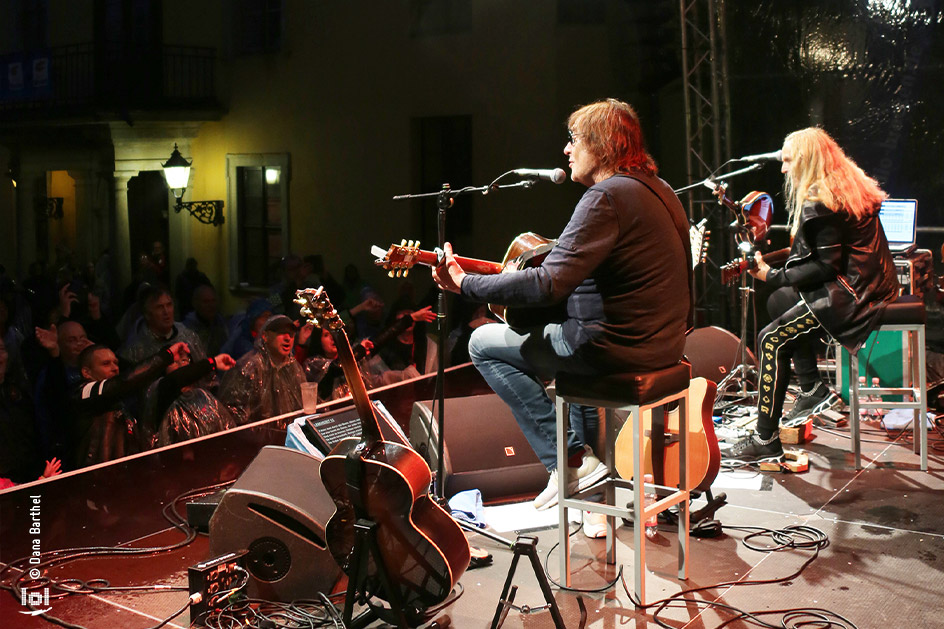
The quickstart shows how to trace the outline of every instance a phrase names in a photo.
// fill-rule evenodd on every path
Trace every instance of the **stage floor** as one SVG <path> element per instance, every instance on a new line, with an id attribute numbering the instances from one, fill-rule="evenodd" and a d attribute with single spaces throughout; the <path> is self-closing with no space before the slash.
<path id="1" fill-rule="evenodd" d="M 800 446 L 809 453 L 810 470 L 799 474 L 756 472 L 749 468 L 721 472 L 712 488 L 714 494 L 726 493 L 728 502 L 715 515 L 725 528 L 718 538 L 691 538 L 689 580 L 676 579 L 677 539 L 674 527 L 662 525 L 657 538 L 647 542 L 647 597 L 650 604 L 689 588 L 704 588 L 687 599 L 713 602 L 755 614 L 804 606 L 827 610 L 848 619 L 850 627 L 940 627 L 940 596 L 944 566 L 944 440 L 932 429 L 929 435 L 929 472 L 921 472 L 908 432 L 892 440 L 883 432 L 866 428 L 863 437 L 863 471 L 854 470 L 847 428 L 834 433 L 815 428 L 812 441 Z M 182 533 L 160 524 L 159 509 L 184 486 L 186 490 L 235 477 L 267 438 L 229 437 L 229 450 L 221 452 L 213 439 L 148 456 L 162 465 L 160 473 L 149 484 L 131 515 L 123 514 L 118 522 L 100 507 L 108 502 L 85 480 L 86 496 L 75 496 L 66 482 L 48 485 L 43 517 L 54 521 L 43 530 L 44 552 L 66 539 L 102 545 L 120 529 L 124 545 L 153 546 L 179 542 Z M 606 565 L 604 539 L 587 539 L 574 523 L 572 541 L 572 586 L 588 592 L 553 591 L 567 627 L 657 626 L 654 608 L 635 608 L 626 589 L 633 591 L 633 530 L 627 525 L 617 530 L 617 565 Z M 117 592 L 67 597 L 50 601 L 51 615 L 90 629 L 140 629 L 153 626 L 186 604 L 187 592 L 176 590 L 159 593 Z M 208 539 L 203 535 L 182 549 L 149 557 L 84 559 L 53 570 L 54 576 L 84 579 L 105 578 L 113 585 L 166 584 L 187 587 L 187 567 L 210 558 Z M 437 627 L 489 627 L 514 555 L 509 549 L 485 537 L 469 533 L 472 544 L 493 554 L 494 564 L 469 571 L 461 578 L 461 597 L 437 616 Z M 754 550 L 742 543 L 749 532 L 737 527 L 785 528 L 793 526 L 815 527 L 829 539 L 816 558 L 812 549 Z M 733 616 L 725 609 L 692 602 L 663 608 L 658 615 L 671 627 L 717 627 Z M 0 592 L 0 626 L 26 629 L 53 626 L 44 620 L 24 615 L 22 605 L 7 592 Z M 513 582 L 518 588 L 515 604 L 539 607 L 545 602 L 528 560 L 521 558 Z M 538 551 L 553 580 L 558 580 L 557 526 L 522 531 L 537 538 Z M 19 533 L 24 514 L 10 515 L 31 492 L 29 488 L 4 497 L 4 533 Z M 550 613 L 543 610 L 527 614 L 511 609 L 503 627 L 553 627 Z M 57 514 L 83 510 L 96 513 L 100 523 L 75 530 Z M 10 536 L 0 540 L 3 562 L 23 555 L 25 540 Z M 135 491 L 134 477 L 118 466 L 94 474 L 125 478 L 128 488 L 108 491 Z M 186 612 L 165 626 L 188 627 L 190 618 Z M 763 620 L 780 626 L 780 614 L 762 615 Z M 625 581 L 602 591 L 621 572 Z M 757 546 L 773 546 L 773 539 L 754 539 Z M 515 530 L 499 534 L 514 540 Z M 186 482 L 170 476 L 186 474 Z M 749 626 L 737 620 L 728 626 Z"/>
<path id="2" fill-rule="evenodd" d="M 816 430 L 812 441 L 803 446 L 810 454 L 810 471 L 801 474 L 759 473 L 746 469 L 722 472 L 712 490 L 726 493 L 729 502 L 716 513 L 725 528 L 721 537 L 691 540 L 690 577 L 686 583 L 676 579 L 677 546 L 674 528 L 663 526 L 657 538 L 647 543 L 647 597 L 651 603 L 688 588 L 709 588 L 688 598 L 719 603 L 754 613 L 811 606 L 839 614 L 858 627 L 940 627 L 940 595 L 944 570 L 943 442 L 933 430 L 930 439 L 930 472 L 921 472 L 907 435 L 892 443 L 883 434 L 867 433 L 863 445 L 863 471 L 854 471 L 847 437 Z M 626 588 L 620 582 L 602 593 L 553 590 L 567 627 L 655 626 L 652 609 L 634 608 L 626 589 L 633 589 L 633 530 L 625 525 L 618 530 L 617 566 L 604 563 L 604 539 L 588 539 L 572 524 L 572 586 L 589 590 L 602 589 L 622 571 Z M 52 615 L 85 627 L 106 629 L 151 627 L 183 605 L 188 595 L 181 591 L 161 593 L 101 593 L 51 601 Z M 145 558 L 81 560 L 54 571 L 59 575 L 88 579 L 101 576 L 115 585 L 169 584 L 186 586 L 186 567 L 209 557 L 207 538 L 201 537 L 181 550 Z M 439 615 L 439 626 L 488 627 L 495 610 L 514 554 L 494 541 L 472 534 L 471 543 L 492 553 L 494 564 L 469 571 L 461 578 L 462 596 Z M 787 549 L 774 552 L 753 551 L 742 543 L 748 533 L 735 527 L 782 528 L 799 525 L 818 528 L 830 541 L 799 575 L 779 583 L 753 584 L 757 581 L 783 579 L 795 574 L 816 552 L 808 549 Z M 731 617 L 731 612 L 694 603 L 662 609 L 660 616 L 672 627 L 715 627 Z M 513 581 L 518 588 L 515 604 L 537 607 L 545 602 L 527 558 L 521 558 Z M 45 621 L 20 614 L 21 605 L 7 592 L 0 597 L 2 626 L 24 628 L 52 626 Z M 503 627 L 553 627 L 549 611 L 524 613 L 510 609 Z M 525 532 L 537 537 L 542 563 L 557 542 L 557 526 Z M 134 541 L 132 545 L 157 545 L 180 540 L 178 531 L 167 530 Z M 558 579 L 558 558 L 555 550 L 547 561 L 552 578 Z M 187 628 L 190 617 L 185 613 L 166 626 Z M 764 620 L 780 625 L 780 614 L 763 615 Z M 771 539 L 757 539 L 758 546 L 773 545 Z M 141 504 L 140 509 L 156 509 L 160 506 Z M 729 626 L 747 626 L 737 621 Z"/>

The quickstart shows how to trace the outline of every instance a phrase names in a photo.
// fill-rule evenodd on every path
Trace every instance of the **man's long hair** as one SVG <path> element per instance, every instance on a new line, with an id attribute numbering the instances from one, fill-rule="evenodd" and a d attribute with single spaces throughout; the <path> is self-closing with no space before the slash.
<path id="1" fill-rule="evenodd" d="M 567 122 L 569 129 L 579 136 L 578 142 L 587 144 L 588 150 L 598 158 L 605 169 L 617 172 L 637 172 L 654 176 L 658 171 L 656 163 L 646 150 L 644 139 L 638 116 L 635 111 L 629 104 L 613 99 L 607 99 L 583 106 L 570 115 Z"/>
<path id="2" fill-rule="evenodd" d="M 784 151 L 794 162 L 784 181 L 784 195 L 791 214 L 791 233 L 795 234 L 802 206 L 805 201 L 820 202 L 834 212 L 842 212 L 859 219 L 874 213 L 880 204 L 887 196 L 875 179 L 870 177 L 851 159 L 845 154 L 832 137 L 820 128 L 812 127 L 789 133 L 784 140 Z"/>

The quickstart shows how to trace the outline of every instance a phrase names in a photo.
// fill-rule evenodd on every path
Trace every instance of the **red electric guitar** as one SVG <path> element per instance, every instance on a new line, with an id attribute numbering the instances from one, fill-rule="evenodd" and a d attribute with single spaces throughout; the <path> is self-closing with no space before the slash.
<path id="1" fill-rule="evenodd" d="M 361 421 L 362 436 L 342 440 L 321 463 L 320 472 L 324 486 L 336 504 L 336 511 L 326 525 L 326 542 L 334 558 L 348 576 L 363 578 L 363 593 L 413 609 L 424 610 L 445 600 L 470 563 L 470 547 L 458 524 L 429 495 L 431 472 L 425 460 L 410 447 L 383 440 L 375 411 L 370 402 L 342 322 L 322 288 L 296 291 L 302 315 L 331 332 L 338 350 L 340 361 Z M 376 539 L 386 578 L 373 558 L 365 564 L 367 575 L 356 574 L 360 567 L 351 564 L 355 548 L 355 524 L 359 519 L 376 522 Z M 392 591 L 386 591 L 383 580 L 388 582 Z M 358 551 L 367 554 L 367 547 Z"/>

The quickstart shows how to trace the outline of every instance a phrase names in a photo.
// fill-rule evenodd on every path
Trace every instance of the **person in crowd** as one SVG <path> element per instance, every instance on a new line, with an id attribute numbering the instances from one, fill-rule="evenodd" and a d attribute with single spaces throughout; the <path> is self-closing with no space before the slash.
<path id="1" fill-rule="evenodd" d="M 447 352 L 449 356 L 450 366 L 470 362 L 468 347 L 469 341 L 474 330 L 482 325 L 499 321 L 489 310 L 487 304 L 472 302 L 461 298 L 457 303 L 456 314 L 459 324 L 451 331 L 447 340 Z"/>
<path id="2" fill-rule="evenodd" d="M 302 408 L 301 393 L 301 384 L 305 379 L 302 368 L 295 359 L 293 351 L 297 329 L 294 322 L 285 315 L 273 315 L 265 323 L 253 350 L 238 360 L 235 367 L 224 375 L 220 388 L 220 400 L 226 405 L 236 421 L 240 425 L 291 412 Z"/>
<path id="3" fill-rule="evenodd" d="M 148 435 L 141 430 L 135 417 L 125 409 L 123 400 L 142 391 L 174 362 L 182 360 L 183 355 L 190 353 L 186 342 L 175 342 L 145 359 L 126 375 L 120 373 L 118 360 L 113 351 L 102 345 L 92 345 L 83 350 L 79 357 L 79 364 L 82 380 L 72 390 L 72 401 L 77 416 L 72 438 L 75 444 L 74 463 L 76 468 L 113 460 L 139 451 L 148 445 Z"/>
<path id="4" fill-rule="evenodd" d="M 194 308 L 192 301 L 194 294 L 198 287 L 206 285 L 212 286 L 212 283 L 205 273 L 199 270 L 196 258 L 190 257 L 185 262 L 185 267 L 183 271 L 179 273 L 175 281 L 175 302 L 179 316 L 185 318 Z"/>
<path id="5" fill-rule="evenodd" d="M 297 290 L 308 287 L 305 284 L 310 271 L 309 267 L 298 255 L 290 254 L 281 259 L 282 280 L 272 288 L 268 299 L 273 305 L 273 312 L 283 314 L 296 321 L 299 317 L 299 306 L 294 303 Z"/>
<path id="6" fill-rule="evenodd" d="M 82 377 L 78 362 L 81 351 L 94 344 L 89 338 L 79 322 L 67 321 L 58 326 L 52 326 L 48 329 L 36 327 L 35 334 L 37 341 L 47 354 L 47 360 L 37 377 L 34 389 L 35 424 L 39 448 L 45 460 L 55 457 L 64 462 L 66 471 L 73 469 L 75 443 L 71 443 L 72 429 L 77 420 L 70 400 L 70 393 Z"/>
<path id="7" fill-rule="evenodd" d="M 168 367 L 165 374 L 149 386 L 145 414 L 149 430 L 155 431 L 151 440 L 157 446 L 164 446 L 227 429 L 235 426 L 235 420 L 225 406 L 207 389 L 193 384 L 213 372 L 227 371 L 235 365 L 235 361 L 226 353 L 192 363 L 188 354 L 180 357 Z"/>
<path id="8" fill-rule="evenodd" d="M 323 328 L 312 334 L 307 344 L 307 352 L 303 355 L 297 356 L 304 367 L 304 373 L 307 381 L 318 383 L 318 397 L 322 400 L 338 399 L 350 394 L 334 337 L 328 328 Z M 368 390 L 383 383 L 380 378 L 372 374 L 370 367 L 366 362 L 366 358 L 374 348 L 372 341 L 366 339 L 352 345 L 352 352 L 361 378 Z"/>
<path id="9" fill-rule="evenodd" d="M 692 325 L 691 256 L 686 213 L 669 185 L 658 177 L 656 163 L 646 151 L 639 119 L 631 106 L 611 98 L 582 107 L 570 115 L 565 153 L 568 157 L 572 180 L 587 187 L 558 240 L 541 265 L 498 275 L 466 275 L 446 243 L 444 264 L 432 270 L 438 286 L 480 302 L 529 307 L 566 302 L 566 321 L 518 329 L 503 324 L 483 325 L 474 330 L 468 347 L 472 361 L 495 392 L 508 404 L 532 447 L 551 474 L 547 486 L 534 501 L 535 508 L 544 509 L 557 504 L 559 483 L 565 483 L 568 492 L 591 487 L 608 473 L 588 444 L 595 443 L 596 409 L 572 405 L 567 447 L 570 457 L 564 478 L 557 469 L 556 413 L 543 384 L 560 372 L 590 375 L 656 370 L 677 364 L 682 358 L 686 330 Z"/>
<path id="10" fill-rule="evenodd" d="M 331 301 L 336 308 L 343 309 L 346 305 L 346 295 L 343 286 L 332 275 L 325 265 L 323 256 L 321 254 L 307 255 L 304 259 L 307 264 L 311 274 L 306 288 L 316 288 L 319 286 L 323 286 Z"/>
<path id="11" fill-rule="evenodd" d="M 436 314 L 430 306 L 415 310 L 404 308 L 395 312 L 390 325 L 373 339 L 376 352 L 384 362 L 386 369 L 381 375 L 385 385 L 420 375 L 425 369 L 426 350 L 425 335 L 425 324 L 436 320 Z"/>
<path id="12" fill-rule="evenodd" d="M 216 291 L 211 284 L 202 284 L 195 289 L 192 296 L 193 310 L 184 317 L 183 324 L 197 334 L 207 354 L 215 355 L 220 353 L 229 336 L 229 329 L 225 320 L 219 311 L 219 302 Z"/>
<path id="13" fill-rule="evenodd" d="M 131 364 L 137 364 L 159 352 L 168 344 L 184 341 L 189 347 L 193 361 L 201 360 L 207 356 L 202 343 L 196 333 L 174 319 L 174 301 L 168 290 L 161 286 L 152 285 L 145 290 L 140 299 L 143 318 L 136 324 L 134 336 L 125 343 L 119 354 L 121 358 Z"/>
<path id="14" fill-rule="evenodd" d="M 8 373 L 9 357 L 4 341 L 0 338 L 0 489 L 58 473 L 58 460 L 53 457 L 48 459 L 44 471 L 43 460 L 38 450 L 35 430 L 33 424 L 33 411 L 31 401 L 25 384 L 21 377 Z"/>
<path id="15" fill-rule="evenodd" d="M 758 335 L 758 418 L 755 433 L 734 448 L 731 456 L 748 461 L 778 460 L 784 455 L 778 431 L 793 358 L 802 392 L 796 404 L 802 409 L 814 409 L 828 399 L 830 392 L 816 371 L 816 341 L 828 335 L 842 344 L 851 353 L 857 352 L 877 323 L 887 304 L 897 298 L 900 288 L 892 256 L 877 214 L 885 194 L 875 180 L 866 175 L 823 129 L 811 127 L 786 135 L 781 152 L 786 204 L 789 209 L 793 242 L 784 268 L 772 270 L 757 253 L 751 275 L 775 289 L 788 289 L 794 298 L 777 297 L 793 305 L 780 312 Z"/>
<path id="16" fill-rule="evenodd" d="M 267 298 L 255 298 L 248 306 L 246 311 L 241 318 L 237 315 L 233 316 L 232 328 L 228 338 L 221 348 L 221 352 L 229 354 L 237 360 L 252 350 L 265 322 L 272 316 L 272 306 Z"/>

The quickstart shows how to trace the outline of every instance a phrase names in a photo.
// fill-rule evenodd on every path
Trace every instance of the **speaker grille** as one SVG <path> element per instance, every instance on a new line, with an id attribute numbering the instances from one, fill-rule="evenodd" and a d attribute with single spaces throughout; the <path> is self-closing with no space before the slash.
<path id="1" fill-rule="evenodd" d="M 283 578 L 288 572 L 291 566 L 291 554 L 287 546 L 279 539 L 272 537 L 261 537 L 251 543 L 248 550 L 248 569 L 253 576 L 262 581 L 273 582 Z"/>

